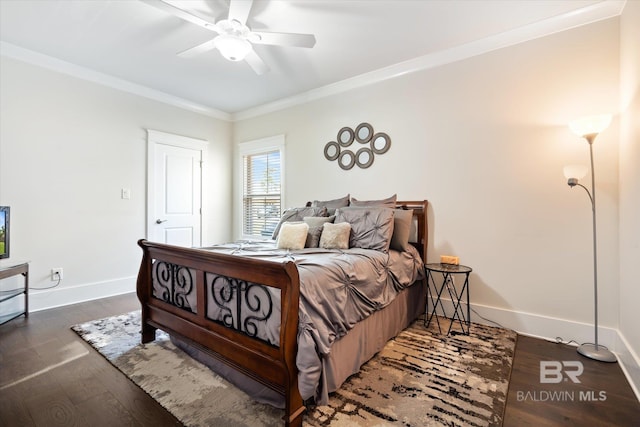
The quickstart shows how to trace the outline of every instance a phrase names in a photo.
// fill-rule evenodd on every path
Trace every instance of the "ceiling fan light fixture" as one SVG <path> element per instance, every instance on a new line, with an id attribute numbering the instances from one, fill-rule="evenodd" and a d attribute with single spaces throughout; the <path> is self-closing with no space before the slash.
<path id="1" fill-rule="evenodd" d="M 231 61 L 242 61 L 252 49 L 250 42 L 243 38 L 232 35 L 223 34 L 215 38 L 215 46 L 220 52 L 223 57 Z"/>

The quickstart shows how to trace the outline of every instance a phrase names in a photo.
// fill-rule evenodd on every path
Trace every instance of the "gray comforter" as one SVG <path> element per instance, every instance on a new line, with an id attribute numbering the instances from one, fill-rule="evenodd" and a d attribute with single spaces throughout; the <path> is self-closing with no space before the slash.
<path id="1" fill-rule="evenodd" d="M 390 303 L 400 291 L 424 276 L 422 260 L 414 247 L 404 252 L 391 250 L 387 253 L 368 249 L 331 250 L 314 248 L 295 251 L 276 249 L 273 242 L 240 242 L 212 247 L 205 249 L 240 256 L 258 257 L 276 262 L 291 260 L 297 264 L 300 278 L 300 300 L 297 365 L 299 372 L 299 389 L 304 400 L 316 396 L 322 372 L 321 358 L 330 353 L 332 343 L 344 335 L 357 323 Z M 266 316 L 267 307 L 273 311 L 266 321 L 256 322 L 257 330 L 250 329 L 250 334 L 278 346 L 280 310 L 278 289 L 254 287 L 248 300 L 241 303 L 244 314 L 240 323 L 248 317 L 247 303 L 254 309 L 253 317 Z M 211 275 L 207 279 L 208 296 L 209 318 L 229 323 L 229 311 L 225 306 L 236 306 L 235 298 L 227 289 L 228 281 Z M 195 291 L 185 296 L 191 307 L 196 307 Z M 154 278 L 154 295 L 160 298 L 163 289 Z M 277 302 L 267 304 L 267 298 Z"/>

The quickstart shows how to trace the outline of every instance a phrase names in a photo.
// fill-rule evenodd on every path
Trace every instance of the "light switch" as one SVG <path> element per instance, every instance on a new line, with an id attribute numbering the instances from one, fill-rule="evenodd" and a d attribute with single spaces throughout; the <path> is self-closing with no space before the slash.
<path id="1" fill-rule="evenodd" d="M 131 198 L 131 190 L 127 188 L 122 188 L 121 191 L 121 198 L 123 199 L 127 199 L 127 200 Z"/>

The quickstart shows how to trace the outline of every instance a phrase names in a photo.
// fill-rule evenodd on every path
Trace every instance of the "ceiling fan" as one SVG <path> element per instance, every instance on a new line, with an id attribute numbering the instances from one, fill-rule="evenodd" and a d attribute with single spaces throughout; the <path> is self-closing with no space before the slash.
<path id="1" fill-rule="evenodd" d="M 228 18 L 214 23 L 208 21 L 171 3 L 170 0 L 140 0 L 166 12 L 218 34 L 212 39 L 179 53 L 178 56 L 190 57 L 214 49 L 218 49 L 222 56 L 231 61 L 240 61 L 245 60 L 258 75 L 266 73 L 269 69 L 263 60 L 253 49 L 253 44 L 260 44 L 311 48 L 316 44 L 315 36 L 311 34 L 283 33 L 258 31 L 253 31 L 245 24 L 254 0 L 230 0 Z"/>

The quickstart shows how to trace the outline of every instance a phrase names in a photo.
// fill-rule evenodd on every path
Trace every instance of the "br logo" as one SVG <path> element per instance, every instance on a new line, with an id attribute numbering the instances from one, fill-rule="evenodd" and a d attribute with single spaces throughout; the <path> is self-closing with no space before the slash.
<path id="1" fill-rule="evenodd" d="M 582 363 L 579 361 L 540 361 L 540 383 L 560 383 L 569 379 L 574 383 L 578 383 L 582 382 L 578 378 L 583 372 L 584 368 Z"/>

